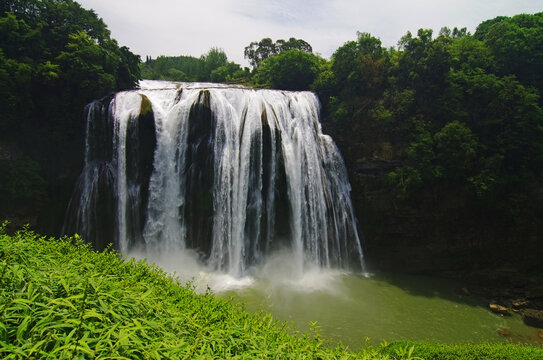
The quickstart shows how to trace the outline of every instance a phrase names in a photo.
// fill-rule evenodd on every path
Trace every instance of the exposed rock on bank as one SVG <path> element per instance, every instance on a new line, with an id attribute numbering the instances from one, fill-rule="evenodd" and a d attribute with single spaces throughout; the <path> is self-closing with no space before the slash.
<path id="1" fill-rule="evenodd" d="M 523 320 L 525 324 L 534 327 L 541 328 L 543 329 L 543 310 L 528 309 L 523 312 Z"/>

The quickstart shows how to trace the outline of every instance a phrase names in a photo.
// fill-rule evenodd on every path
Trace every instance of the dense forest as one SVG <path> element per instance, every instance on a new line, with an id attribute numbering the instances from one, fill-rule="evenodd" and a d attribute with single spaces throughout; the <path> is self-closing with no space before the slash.
<path id="1" fill-rule="evenodd" d="M 212 48 L 207 53 L 198 58 L 191 56 L 176 56 L 172 57 L 160 56 L 155 59 L 148 57 L 145 62 L 141 64 L 141 75 L 144 79 L 177 81 L 194 82 L 216 82 L 220 83 L 225 82 L 233 83 L 238 82 L 247 82 L 250 78 L 250 73 L 248 68 L 242 69 L 240 65 L 233 62 L 229 62 L 225 53 L 222 49 Z"/>
<path id="2" fill-rule="evenodd" d="M 0 106 L 2 113 L 0 122 L 0 217 L 9 219 L 16 227 L 28 222 L 49 233 L 59 232 L 68 198 L 82 163 L 84 133 L 82 111 L 86 104 L 113 91 L 134 88 L 140 78 L 139 57 L 112 39 L 106 25 L 93 11 L 84 9 L 76 1 L 5 0 L 0 4 Z"/>
<path id="3" fill-rule="evenodd" d="M 96 14 L 71 0 L 5 0 L 0 6 L 0 184 L 0 218 L 9 219 L 15 227 L 27 222 L 46 233 L 59 233 L 69 195 L 83 162 L 83 109 L 90 101 L 123 89 L 135 88 L 140 78 L 186 81 L 206 81 L 244 84 L 249 86 L 293 90 L 313 90 L 322 102 L 322 126 L 335 138 L 349 167 L 354 199 L 370 256 L 378 266 L 427 270 L 436 267 L 450 269 L 477 264 L 495 266 L 506 261 L 533 268 L 540 265 L 543 199 L 543 13 L 494 18 L 480 24 L 473 35 L 465 29 L 442 28 L 437 35 L 427 28 L 400 38 L 397 47 L 385 48 L 377 37 L 362 32 L 335 51 L 330 60 L 314 54 L 311 45 L 301 39 L 277 40 L 266 38 L 249 44 L 243 51 L 252 68 L 245 68 L 229 60 L 223 50 L 214 47 L 200 57 L 184 56 L 141 59 L 111 38 L 108 28 Z"/>

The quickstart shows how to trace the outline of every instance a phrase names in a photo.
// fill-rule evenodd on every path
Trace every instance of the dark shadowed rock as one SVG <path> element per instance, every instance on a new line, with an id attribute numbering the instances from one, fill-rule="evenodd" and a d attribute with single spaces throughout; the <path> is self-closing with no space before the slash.
<path id="1" fill-rule="evenodd" d="M 489 304 L 489 309 L 493 312 L 502 315 L 510 315 L 510 314 L 507 307 L 501 305 L 495 304 Z"/>
<path id="2" fill-rule="evenodd" d="M 523 320 L 525 324 L 530 326 L 539 328 L 543 328 L 543 311 L 541 310 L 528 309 L 524 311 L 523 316 Z"/>

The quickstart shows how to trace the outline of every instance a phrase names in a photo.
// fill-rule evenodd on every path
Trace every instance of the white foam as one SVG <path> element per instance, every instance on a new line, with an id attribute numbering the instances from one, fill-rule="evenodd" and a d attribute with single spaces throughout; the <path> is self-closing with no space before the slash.
<path id="1" fill-rule="evenodd" d="M 342 291 L 342 279 L 346 274 L 341 271 L 333 269 L 322 269 L 317 266 L 305 265 L 302 270 L 295 264 L 297 256 L 286 250 L 275 253 L 267 258 L 265 262 L 260 266 L 253 268 L 250 275 L 239 277 L 215 271 L 198 260 L 198 255 L 194 251 L 187 249 L 180 249 L 162 252 L 140 248 L 135 248 L 126 255 L 138 259 L 146 259 L 148 263 L 154 264 L 166 271 L 179 277 L 182 283 L 191 282 L 197 292 L 202 293 L 209 289 L 215 293 L 219 293 L 254 288 L 260 288 L 271 294 L 285 290 L 290 291 L 307 293 L 316 292 L 325 292 L 339 295 Z"/>

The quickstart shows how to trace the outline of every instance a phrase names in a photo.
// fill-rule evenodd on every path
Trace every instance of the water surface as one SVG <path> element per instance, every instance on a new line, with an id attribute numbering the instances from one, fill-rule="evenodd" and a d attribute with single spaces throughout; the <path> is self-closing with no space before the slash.
<path id="1" fill-rule="evenodd" d="M 502 316 L 489 312 L 486 301 L 461 293 L 461 285 L 452 281 L 428 277 L 396 274 L 376 273 L 371 275 L 351 274 L 340 271 L 307 267 L 300 273 L 291 254 L 279 253 L 269 258 L 265 265 L 252 269 L 249 276 L 237 277 L 212 271 L 196 262 L 195 255 L 186 252 L 172 253 L 159 255 L 145 254 L 149 261 L 158 264 L 166 270 L 181 275 L 182 282 L 192 280 L 198 291 L 204 291 L 209 287 L 216 295 L 227 298 L 232 296 L 234 301 L 243 303 L 246 309 L 251 312 L 265 311 L 273 314 L 275 318 L 292 323 L 296 330 L 309 331 L 311 322 L 317 322 L 326 338 L 336 342 L 340 341 L 355 351 L 365 345 L 367 337 L 373 345 L 383 341 L 408 340 L 424 340 L 451 344 L 458 343 L 509 342 L 499 332 L 510 331 L 517 341 L 526 342 L 537 338 L 537 330 L 524 325 L 519 315 Z M 145 255 L 133 253 L 138 257 Z"/>
<path id="2" fill-rule="evenodd" d="M 278 283 L 271 282 L 267 279 L 257 279 L 249 286 L 218 292 L 220 296 L 235 296 L 236 301 L 242 301 L 248 311 L 264 310 L 271 312 L 277 319 L 292 321 L 297 329 L 308 330 L 310 322 L 317 321 L 326 337 L 342 342 L 354 350 L 363 345 L 367 337 L 373 343 L 397 340 L 426 340 L 445 343 L 464 343 L 501 342 L 508 341 L 497 332 L 508 330 L 517 336 L 528 340 L 536 335 L 536 330 L 525 326 L 519 315 L 507 317 L 494 314 L 487 310 L 486 305 L 483 301 L 457 293 L 455 283 L 438 279 L 416 276 L 384 274 L 375 274 L 369 278 L 359 275 L 352 275 L 337 273 L 316 272 L 308 275 L 298 283 L 294 281 Z"/>

